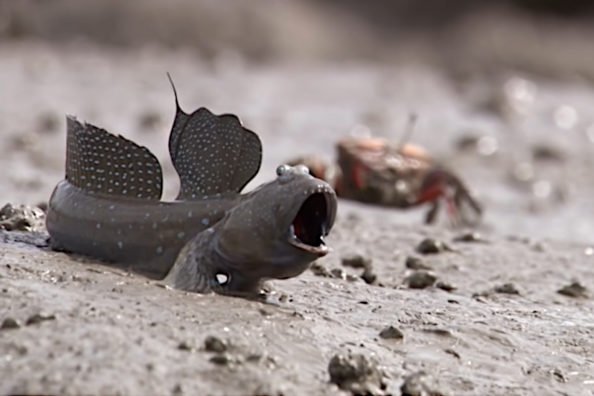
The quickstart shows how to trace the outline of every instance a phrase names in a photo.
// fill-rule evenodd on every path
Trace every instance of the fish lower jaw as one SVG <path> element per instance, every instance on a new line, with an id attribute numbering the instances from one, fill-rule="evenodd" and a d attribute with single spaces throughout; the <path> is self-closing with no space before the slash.
<path id="1" fill-rule="evenodd" d="M 300 241 L 295 235 L 289 236 L 288 242 L 292 245 L 301 250 L 317 255 L 318 257 L 322 257 L 328 254 L 330 251 L 329 247 L 323 243 L 318 246 L 309 245 Z"/>

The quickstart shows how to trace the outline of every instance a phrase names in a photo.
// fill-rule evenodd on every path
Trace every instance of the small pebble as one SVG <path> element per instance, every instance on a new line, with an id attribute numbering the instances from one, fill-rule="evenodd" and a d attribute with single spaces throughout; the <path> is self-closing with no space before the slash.
<path id="1" fill-rule="evenodd" d="M 558 293 L 569 297 L 578 298 L 588 298 L 587 288 L 586 288 L 577 281 L 563 287 L 557 291 Z"/>
<path id="2" fill-rule="evenodd" d="M 449 292 L 453 291 L 457 289 L 457 287 L 451 284 L 444 281 L 439 280 L 435 283 L 435 287 L 442 290 Z"/>
<path id="3" fill-rule="evenodd" d="M 455 237 L 453 240 L 456 242 L 466 242 L 470 243 L 475 242 L 479 242 L 483 243 L 486 242 L 482 235 L 477 232 L 467 232 Z"/>
<path id="4" fill-rule="evenodd" d="M 44 213 L 40 208 L 21 205 L 14 206 L 9 203 L 0 208 L 0 228 L 9 231 L 30 231 L 42 227 L 44 222 Z"/>
<path id="5" fill-rule="evenodd" d="M 355 268 L 367 268 L 371 265 L 372 261 L 371 259 L 364 256 L 360 254 L 352 254 L 354 255 L 345 256 L 341 258 L 342 265 L 345 266 Z"/>
<path id="6" fill-rule="evenodd" d="M 504 283 L 506 284 L 499 285 L 494 288 L 495 293 L 506 294 L 516 295 L 520 295 L 520 293 L 516 286 L 512 283 Z"/>
<path id="7" fill-rule="evenodd" d="M 444 352 L 453 356 L 458 359 L 460 359 L 460 354 L 456 351 L 454 349 L 448 348 L 443 350 L 445 351 Z"/>
<path id="8" fill-rule="evenodd" d="M 373 284 L 375 283 L 377 279 L 377 275 L 374 273 L 370 267 L 367 268 L 366 267 L 361 276 L 361 278 L 368 284 Z"/>
<path id="9" fill-rule="evenodd" d="M 344 280 L 346 279 L 346 274 L 343 269 L 338 268 L 334 268 L 329 272 L 331 273 L 333 277 Z"/>
<path id="10" fill-rule="evenodd" d="M 258 362 L 262 360 L 263 358 L 263 356 L 261 354 L 257 353 L 252 353 L 246 356 L 246 361 L 249 362 Z"/>
<path id="11" fill-rule="evenodd" d="M 140 128 L 146 131 L 147 130 L 155 129 L 161 122 L 161 118 L 159 114 L 155 111 L 147 111 L 139 116 L 138 120 L 138 124 Z"/>
<path id="12" fill-rule="evenodd" d="M 0 326 L 0 329 L 15 329 L 20 327 L 20 326 L 19 322 L 15 319 L 10 317 L 6 318 L 5 318 Z"/>
<path id="13" fill-rule="evenodd" d="M 424 263 L 422 259 L 418 257 L 414 256 L 407 256 L 405 260 L 405 267 L 409 269 L 418 270 L 432 270 L 433 268 L 429 265 Z"/>
<path id="14" fill-rule="evenodd" d="M 475 151 L 478 143 L 479 137 L 471 134 L 464 134 L 454 142 L 454 145 L 457 151 Z"/>
<path id="15" fill-rule="evenodd" d="M 184 393 L 183 390 L 182 386 L 178 383 L 176 383 L 172 391 L 173 394 L 176 395 L 182 395 Z"/>
<path id="16" fill-rule="evenodd" d="M 404 337 L 403 333 L 398 329 L 395 327 L 390 325 L 386 327 L 380 331 L 379 336 L 384 339 L 403 339 Z"/>
<path id="17" fill-rule="evenodd" d="M 178 345 L 178 349 L 181 350 L 186 351 L 190 351 L 193 349 L 190 344 L 185 341 L 181 341 Z"/>
<path id="18" fill-rule="evenodd" d="M 437 278 L 433 273 L 428 271 L 422 270 L 417 270 L 410 275 L 405 279 L 405 283 L 407 284 L 409 288 L 416 289 L 423 289 L 432 286 L 436 282 Z"/>
<path id="19" fill-rule="evenodd" d="M 209 359 L 209 361 L 217 365 L 228 365 L 231 361 L 230 357 L 227 354 L 223 353 L 221 354 L 217 354 L 213 356 Z"/>
<path id="20" fill-rule="evenodd" d="M 565 383 L 568 381 L 567 379 L 561 370 L 557 368 L 554 368 L 549 372 L 556 381 L 561 383 Z"/>
<path id="21" fill-rule="evenodd" d="M 227 343 L 219 338 L 214 336 L 207 336 L 204 342 L 204 347 L 206 351 L 211 352 L 221 353 L 226 351 L 227 349 Z"/>
<path id="22" fill-rule="evenodd" d="M 432 380 L 424 371 L 420 371 L 410 375 L 405 378 L 403 383 L 400 389 L 401 393 L 401 396 L 436 396 L 445 394 L 431 388 L 428 383 Z"/>
<path id="23" fill-rule="evenodd" d="M 448 337 L 453 335 L 451 331 L 447 329 L 434 327 L 429 327 L 427 328 L 423 328 L 422 331 L 428 333 L 434 334 L 440 336 Z"/>
<path id="24" fill-rule="evenodd" d="M 322 277 L 332 277 L 332 275 L 330 271 L 323 265 L 319 263 L 314 262 L 310 267 L 310 269 L 314 275 Z"/>
<path id="25" fill-rule="evenodd" d="M 544 144 L 535 145 L 532 149 L 532 156 L 534 160 L 539 161 L 562 162 L 566 159 L 566 155 L 562 152 L 556 147 L 549 145 Z"/>
<path id="26" fill-rule="evenodd" d="M 359 279 L 360 278 L 355 275 L 350 274 L 346 274 L 346 280 L 349 282 L 355 282 L 359 280 Z"/>
<path id="27" fill-rule="evenodd" d="M 333 356 L 328 365 L 328 370 L 330 377 L 330 381 L 335 384 L 341 389 L 350 392 L 354 395 L 382 395 L 385 388 L 383 380 L 383 373 L 380 371 L 376 362 L 361 354 L 354 354 L 349 352 L 348 354 L 338 354 Z"/>
<path id="28" fill-rule="evenodd" d="M 422 240 L 416 248 L 417 252 L 424 254 L 436 254 L 442 252 L 446 250 L 450 250 L 447 245 L 443 242 L 432 238 L 427 238 Z"/>
<path id="29" fill-rule="evenodd" d="M 55 113 L 47 112 L 38 117 L 38 127 L 41 133 L 51 133 L 56 132 L 59 126 L 60 122 L 57 115 Z"/>
<path id="30" fill-rule="evenodd" d="M 31 316 L 26 320 L 26 326 L 40 323 L 46 321 L 55 320 L 56 316 L 52 314 L 52 315 L 35 314 Z"/>

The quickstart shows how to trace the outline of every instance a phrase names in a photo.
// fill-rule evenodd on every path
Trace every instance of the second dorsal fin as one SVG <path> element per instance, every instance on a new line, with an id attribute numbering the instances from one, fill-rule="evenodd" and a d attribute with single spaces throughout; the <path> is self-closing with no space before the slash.
<path id="1" fill-rule="evenodd" d="M 173 82 L 168 74 L 174 91 L 176 107 L 176 114 L 169 140 L 170 155 L 174 166 L 180 178 L 180 191 L 177 199 L 197 199 L 214 194 L 230 192 L 240 192 L 243 188 L 257 173 L 261 165 L 262 153 L 262 147 L 259 137 L 253 132 L 243 127 L 238 118 L 231 114 L 216 115 L 205 108 L 200 108 L 189 115 L 181 109 Z"/>
<path id="2" fill-rule="evenodd" d="M 82 124 L 73 117 L 68 116 L 67 124 L 66 179 L 72 184 L 90 193 L 115 196 L 124 196 L 132 198 L 152 200 L 160 200 L 162 192 L 162 174 L 161 167 L 156 157 L 145 147 L 139 145 L 121 136 L 117 136 L 88 123 Z"/>

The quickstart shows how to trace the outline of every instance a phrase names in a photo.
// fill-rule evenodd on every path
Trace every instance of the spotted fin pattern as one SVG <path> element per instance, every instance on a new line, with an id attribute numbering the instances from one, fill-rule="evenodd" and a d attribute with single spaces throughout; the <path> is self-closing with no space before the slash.
<path id="1" fill-rule="evenodd" d="M 232 192 L 239 193 L 243 188 L 257 173 L 261 165 L 262 153 L 262 147 L 259 137 L 253 132 L 243 127 L 240 121 L 236 116 L 231 114 L 215 115 L 205 108 L 200 108 L 191 114 L 185 113 L 180 107 L 174 85 L 170 78 L 171 83 L 174 91 L 176 104 L 176 114 L 169 140 L 170 155 L 174 166 L 180 178 L 180 192 L 177 199 L 191 200 L 220 193 Z"/>
<path id="2" fill-rule="evenodd" d="M 139 145 L 121 136 L 114 135 L 102 129 L 87 123 L 83 124 L 72 117 L 67 117 L 66 179 L 72 184 L 90 193 L 150 200 L 160 200 L 162 192 L 162 170 L 157 158 L 145 147 Z"/>

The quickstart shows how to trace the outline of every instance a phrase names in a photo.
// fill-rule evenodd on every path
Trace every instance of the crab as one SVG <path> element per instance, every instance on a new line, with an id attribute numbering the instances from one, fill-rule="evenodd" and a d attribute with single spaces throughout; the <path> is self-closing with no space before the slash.
<path id="1" fill-rule="evenodd" d="M 341 140 L 336 144 L 337 160 L 335 165 L 330 165 L 317 156 L 303 156 L 288 162 L 292 164 L 303 164 L 308 167 L 312 176 L 325 180 L 331 184 L 339 197 L 376 205 L 404 209 L 427 204 L 431 206 L 425 216 L 425 223 L 430 224 L 435 222 L 442 200 L 446 203 L 449 216 L 454 224 L 472 225 L 477 223 L 482 214 L 482 207 L 471 194 L 461 179 L 446 168 L 436 163 L 423 148 L 410 144 L 395 144 L 385 139 L 374 137 L 349 137 Z"/>

